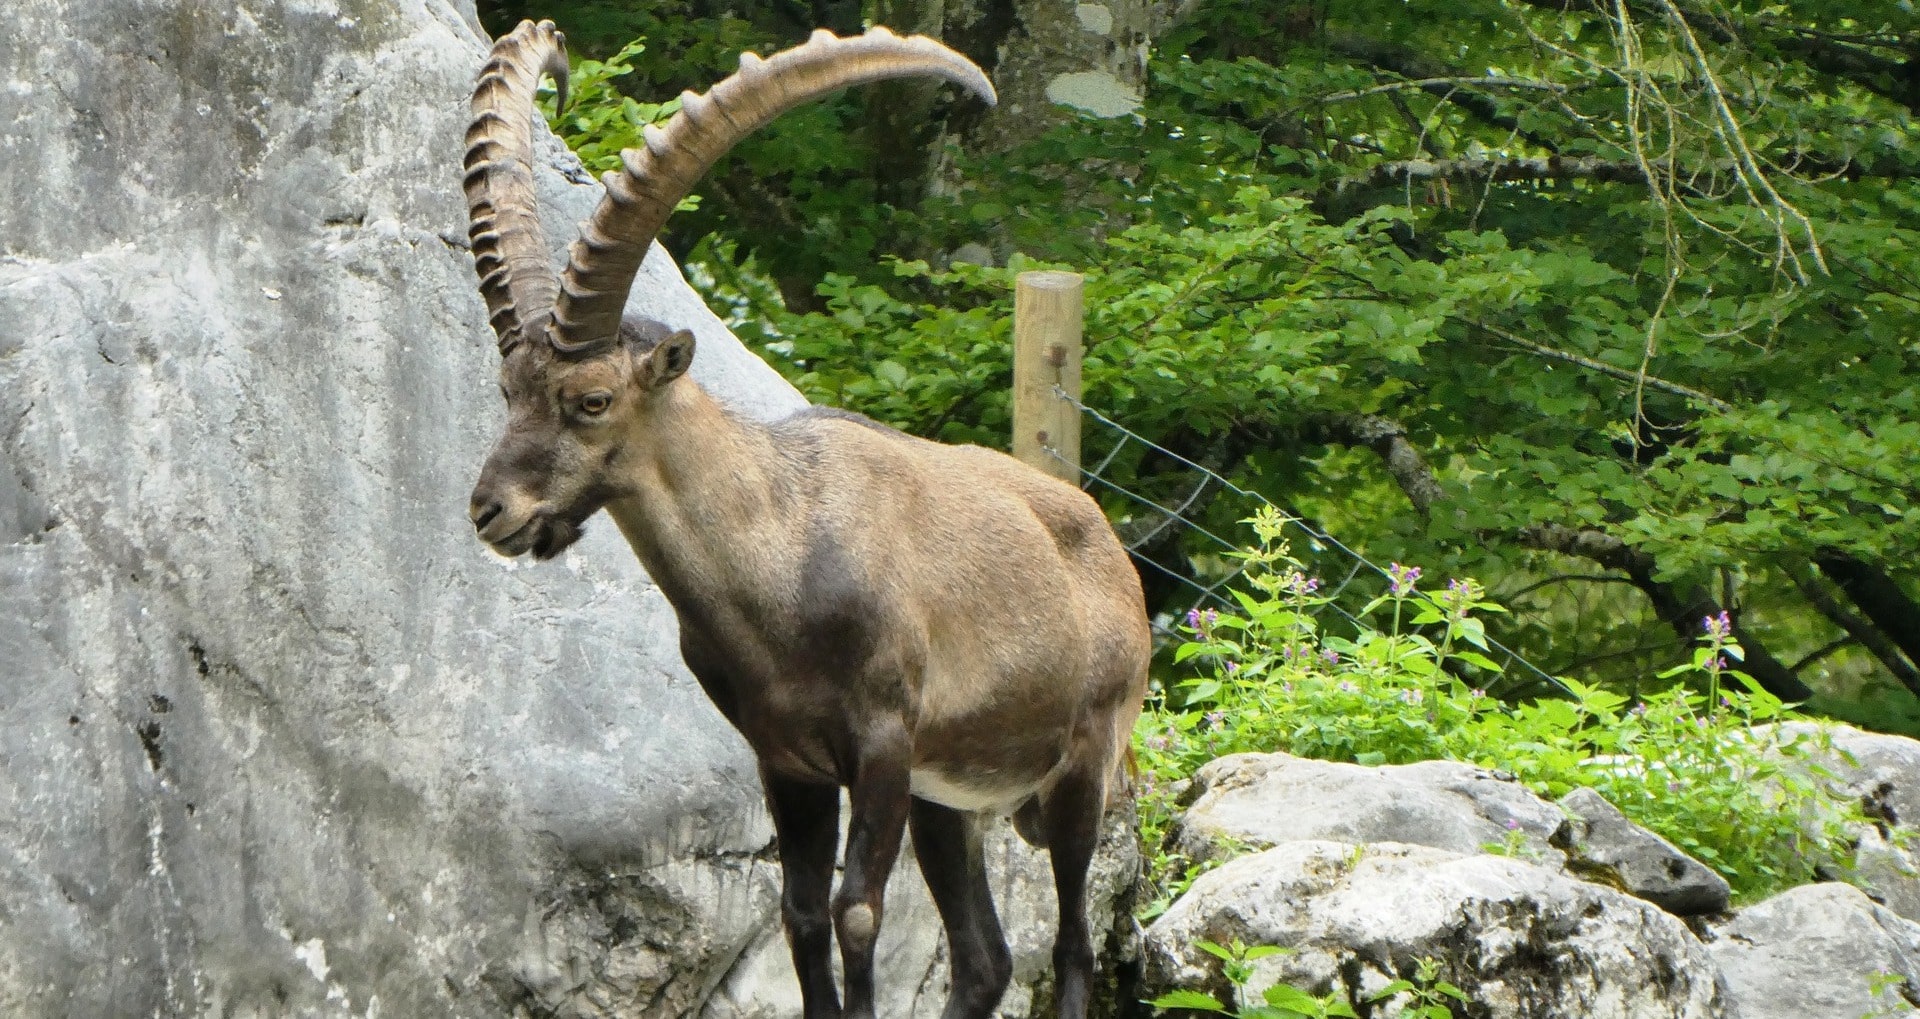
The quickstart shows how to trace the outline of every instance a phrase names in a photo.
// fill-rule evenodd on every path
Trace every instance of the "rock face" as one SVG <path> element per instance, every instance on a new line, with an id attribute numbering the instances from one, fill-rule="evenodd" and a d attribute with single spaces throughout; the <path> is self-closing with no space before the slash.
<path id="1" fill-rule="evenodd" d="M 9 1016 L 669 1016 L 698 1014 L 724 985 L 728 1001 L 780 994 L 789 976 L 758 949 L 777 933 L 777 876 L 750 756 L 679 665 L 672 614 L 605 521 L 559 563 L 528 568 L 485 553 L 465 520 L 466 493 L 500 421 L 493 342 L 474 288 L 458 176 L 468 88 L 484 49 L 468 3 L 436 0 L 15 0 L 0 41 L 0 698 L 0 1013 Z M 802 405 L 799 395 L 736 344 L 657 251 L 633 297 L 646 313 L 699 334 L 695 375 L 742 413 L 771 416 Z M 539 176 L 551 240 L 562 245 L 598 194 L 549 138 Z M 887 930 L 902 946 L 883 982 L 928 982 L 932 956 L 924 903 L 900 905 Z"/>
<path id="2" fill-rule="evenodd" d="M 1744 910 L 1727 922 L 1713 927 L 1710 949 L 1714 962 L 1722 969 L 1735 1015 L 1743 1019 L 1801 1019 L 1814 1016 L 1851 1017 L 1915 1016 L 1920 999 L 1920 927 L 1873 903 L 1857 888 L 1837 882 L 1796 887 Z"/>
<path id="3" fill-rule="evenodd" d="M 1257 1004 L 1264 989 L 1280 981 L 1318 995 L 1337 989 L 1354 1002 L 1369 1001 L 1392 981 L 1415 978 L 1420 959 L 1438 960 L 1441 978 L 1460 987 L 1474 1004 L 1470 1014 L 1495 1019 L 1705 1019 L 1726 1015 L 1709 954 L 1680 921 L 1641 900 L 1520 860 L 1389 843 L 1358 846 L 1322 841 L 1295 841 L 1232 860 L 1203 876 L 1145 933 L 1144 974 L 1150 994 L 1176 987 L 1204 988 L 1226 1001 L 1231 991 L 1220 981 L 1217 961 L 1196 943 L 1282 946 L 1289 951 L 1257 960 L 1241 1006 Z M 1384 1015 L 1396 1015 L 1407 999 L 1384 1001 Z"/>
<path id="4" fill-rule="evenodd" d="M 1621 811 L 1592 789 L 1580 788 L 1562 797 L 1559 803 L 1573 821 L 1567 833 L 1569 866 L 1589 879 L 1611 884 L 1678 916 L 1691 916 L 1721 912 L 1730 904 L 1730 886 L 1724 878 L 1657 835 L 1632 823 Z"/>
<path id="5" fill-rule="evenodd" d="M 1798 722 L 1778 726 L 1785 739 L 1798 741 L 1843 791 L 1856 799 L 1873 824 L 1849 825 L 1855 844 L 1853 859 L 1847 862 L 1848 879 L 1863 888 L 1876 901 L 1906 919 L 1920 921 L 1920 856 L 1916 856 L 1912 832 L 1920 822 L 1920 742 L 1904 737 L 1868 732 L 1842 725 L 1820 727 Z"/>
<path id="6" fill-rule="evenodd" d="M 1567 820 L 1563 812 L 1517 783 L 1458 762 L 1431 761 L 1401 766 L 1366 767 L 1276 754 L 1235 754 L 1207 763 L 1196 773 L 1176 835 L 1179 849 L 1192 860 L 1216 859 L 1224 847 L 1264 848 L 1290 841 L 1328 840 L 1352 843 L 1392 842 L 1424 845 L 1469 855 L 1517 837 L 1519 851 L 1559 861 L 1559 853 L 1548 846 Z"/>

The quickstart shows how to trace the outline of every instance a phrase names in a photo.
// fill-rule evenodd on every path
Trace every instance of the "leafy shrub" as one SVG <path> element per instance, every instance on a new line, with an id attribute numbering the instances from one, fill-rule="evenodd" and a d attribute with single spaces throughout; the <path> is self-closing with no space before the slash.
<path id="1" fill-rule="evenodd" d="M 1786 705 L 1730 665 L 1741 656 L 1724 617 L 1705 619 L 1702 646 L 1691 663 L 1666 675 L 1680 682 L 1631 704 L 1622 694 L 1565 680 L 1566 696 L 1506 705 L 1462 677 L 1499 678 L 1478 614 L 1500 611 L 1472 580 L 1455 581 L 1436 593 L 1419 589 L 1420 570 L 1394 564 L 1385 591 L 1357 615 L 1378 625 L 1345 637 L 1322 628 L 1319 610 L 1328 599 L 1288 551 L 1284 518 L 1268 508 L 1251 520 L 1260 544 L 1246 553 L 1249 590 L 1237 593 L 1242 613 L 1191 612 L 1177 661 L 1201 665 L 1200 672 L 1163 692 L 1140 721 L 1136 742 L 1147 781 L 1143 804 L 1147 837 L 1157 845 L 1174 810 L 1170 787 L 1209 759 L 1239 751 L 1271 751 L 1371 765 L 1446 758 L 1512 774 L 1541 795 L 1556 798 L 1582 785 L 1595 789 L 1635 820 L 1726 876 L 1738 897 L 1749 900 L 1815 878 L 1815 869 L 1848 859 L 1847 822 L 1864 820 L 1858 805 L 1833 793 L 1812 751 L 1832 748 L 1824 738 L 1789 734 L 1770 724 L 1796 717 Z M 1158 861 L 1161 908 L 1192 879 L 1182 860 L 1163 854 Z"/>
<path id="2" fill-rule="evenodd" d="M 635 39 L 603 61 L 577 58 L 571 60 L 569 100 L 566 110 L 557 109 L 557 95 L 549 88 L 543 88 L 538 102 L 552 129 L 580 159 L 586 170 L 598 174 L 617 170 L 622 166 L 620 155 L 624 149 L 644 146 L 644 127 L 669 119 L 681 107 L 678 97 L 661 104 L 641 103 L 619 92 L 615 80 L 633 73 L 632 60 L 645 50 L 644 40 Z M 698 197 L 691 196 L 676 207 L 683 210 L 697 207 Z"/>
<path id="3" fill-rule="evenodd" d="M 1358 1019 L 1353 1005 L 1339 990 L 1318 997 L 1282 981 L 1266 988 L 1261 995 L 1262 1004 L 1232 1010 L 1211 995 L 1188 989 L 1176 990 L 1148 1002 L 1156 1008 L 1216 1013 L 1238 1019 Z M 1414 980 L 1394 980 L 1371 994 L 1367 1001 L 1373 1005 L 1403 996 L 1398 1014 L 1406 1019 L 1453 1019 L 1447 1000 L 1468 1001 L 1464 991 L 1441 978 L 1442 965 L 1437 959 L 1418 959 Z M 1228 946 L 1201 940 L 1195 946 L 1221 960 L 1223 977 L 1244 996 L 1244 989 L 1252 982 L 1256 960 L 1286 953 L 1287 949 L 1274 946 L 1246 946 L 1237 941 Z"/>

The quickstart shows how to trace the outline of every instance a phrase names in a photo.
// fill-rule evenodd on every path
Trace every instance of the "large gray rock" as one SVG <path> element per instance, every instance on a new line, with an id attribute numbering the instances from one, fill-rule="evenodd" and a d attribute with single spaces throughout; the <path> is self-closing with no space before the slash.
<path id="1" fill-rule="evenodd" d="M 1709 951 L 1723 973 L 1732 1015 L 1740 1019 L 1787 1019 L 1915 1016 L 1920 999 L 1920 927 L 1873 903 L 1861 890 L 1839 882 L 1796 887 L 1741 911 L 1727 922 L 1712 927 Z"/>
<path id="2" fill-rule="evenodd" d="M 1868 732 L 1849 726 L 1825 723 L 1793 722 L 1772 727 L 1767 737 L 1793 747 L 1802 773 L 1818 768 L 1818 777 L 1858 803 L 1865 820 L 1844 825 L 1853 843 L 1852 859 L 1828 861 L 1831 872 L 1861 887 L 1876 901 L 1906 919 L 1920 921 L 1920 855 L 1915 855 L 1915 830 L 1920 827 L 1920 742 L 1908 737 Z M 1809 825 L 1825 823 L 1824 818 L 1808 817 Z"/>
<path id="3" fill-rule="evenodd" d="M 1705 949 L 1678 919 L 1636 898 L 1516 859 L 1457 853 L 1416 845 L 1293 841 L 1233 860 L 1202 876 L 1145 934 L 1143 973 L 1149 996 L 1182 987 L 1206 990 L 1225 1000 L 1231 995 L 1218 962 L 1197 943 L 1279 946 L 1287 951 L 1258 960 L 1241 1005 L 1257 1004 L 1264 989 L 1282 981 L 1314 995 L 1337 991 L 1355 1003 L 1366 1002 L 1394 979 L 1413 979 L 1423 958 L 1440 962 L 1440 978 L 1459 986 L 1471 1001 L 1464 1014 L 1491 1019 L 1709 1019 L 1725 1014 L 1714 967 Z M 1403 995 L 1373 1015 L 1397 1016 L 1407 1002 Z"/>
<path id="4" fill-rule="evenodd" d="M 722 985 L 745 995 L 736 965 L 777 928 L 777 874 L 750 756 L 679 665 L 672 614 L 605 521 L 558 563 L 528 568 L 485 553 L 464 518 L 468 488 L 500 421 L 494 348 L 474 288 L 457 177 L 468 90 L 484 48 L 468 3 L 437 0 L 13 0 L 0 45 L 0 700 L 0 1016 L 451 1016 L 666 1016 L 696 1014 Z M 770 416 L 801 405 L 800 396 L 735 343 L 657 251 L 633 297 L 644 312 L 699 334 L 695 374 L 742 413 Z M 563 244 L 598 194 L 549 138 L 538 177 L 553 241 Z M 919 952 L 882 979 L 929 972 L 924 935 Z M 780 966 L 758 963 L 777 994 Z"/>
<path id="5" fill-rule="evenodd" d="M 1504 849 L 1511 838 L 1521 854 L 1558 864 L 1562 856 L 1548 845 L 1567 822 L 1562 811 L 1516 782 L 1458 762 L 1431 761 L 1401 766 L 1370 767 L 1276 754 L 1246 754 L 1222 756 L 1198 769 L 1185 796 L 1190 804 L 1179 820 L 1174 837 L 1181 852 L 1196 861 L 1291 841 L 1328 840 L 1352 843 L 1393 842 L 1424 845 L 1460 853 L 1476 853 L 1491 845 Z"/>
<path id="6" fill-rule="evenodd" d="M 1730 885 L 1723 877 L 1659 836 L 1631 822 L 1618 808 L 1592 789 L 1580 787 L 1558 800 L 1572 821 L 1565 835 L 1568 866 L 1585 879 L 1609 884 L 1682 917 L 1722 912 L 1730 902 Z"/>

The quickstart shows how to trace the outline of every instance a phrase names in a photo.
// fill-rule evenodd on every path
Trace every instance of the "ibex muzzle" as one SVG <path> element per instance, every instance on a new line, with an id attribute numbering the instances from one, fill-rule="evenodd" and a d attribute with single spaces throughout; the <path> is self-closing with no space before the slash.
<path id="1" fill-rule="evenodd" d="M 689 332 L 622 316 L 631 282 L 666 217 L 719 155 L 788 108 L 852 84 L 907 74 L 938 74 L 992 101 L 992 88 L 974 64 L 931 40 L 875 30 L 844 41 L 826 33 L 765 60 L 743 54 L 740 70 L 704 95 L 683 94 L 681 111 L 629 152 L 556 278 L 534 208 L 531 164 L 532 96 L 543 72 L 565 79 L 562 39 L 551 23 L 525 23 L 498 41 L 475 89 L 465 183 L 476 267 L 500 345 L 509 424 L 483 469 L 469 509 L 479 536 L 501 554 L 553 557 L 577 539 L 584 519 L 605 507 L 676 612 L 685 664 L 756 754 L 783 861 L 782 913 L 808 1019 L 873 1019 L 873 961 L 886 881 L 907 830 L 946 929 L 953 977 L 945 1019 L 986 1019 L 1011 979 L 1011 960 L 987 883 L 978 814 L 1016 810 L 1020 833 L 1050 851 L 1061 913 L 1054 957 L 1059 1016 L 1084 1019 L 1095 966 L 1085 907 L 1087 869 L 1146 686 L 1149 637 L 1138 577 L 1096 504 L 1080 491 L 995 451 L 924 442 L 849 413 L 817 407 L 767 425 L 727 411 L 686 374 L 695 349 Z M 852 802 L 843 877 L 833 889 L 841 786 Z M 836 936 L 841 950 L 845 1007 L 830 964 Z"/>
<path id="2" fill-rule="evenodd" d="M 614 499 L 641 497 L 634 484 L 641 466 L 628 452 L 645 448 L 647 425 L 656 409 L 658 390 L 685 371 L 693 357 L 694 337 L 685 330 L 668 333 L 653 322 L 627 322 L 613 345 L 594 357 L 558 357 L 545 345 L 517 345 L 505 356 L 500 386 L 508 407 L 508 424 L 484 466 L 470 501 L 470 516 L 481 539 L 503 555 L 550 559 L 579 539 L 584 521 Z"/>

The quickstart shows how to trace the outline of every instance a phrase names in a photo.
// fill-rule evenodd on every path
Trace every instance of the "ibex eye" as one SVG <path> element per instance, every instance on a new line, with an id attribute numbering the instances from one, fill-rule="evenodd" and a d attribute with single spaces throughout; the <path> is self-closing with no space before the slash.
<path id="1" fill-rule="evenodd" d="M 595 392 L 582 397 L 579 404 L 580 409 L 583 413 L 596 416 L 605 413 L 610 407 L 612 398 L 610 394 Z"/>

